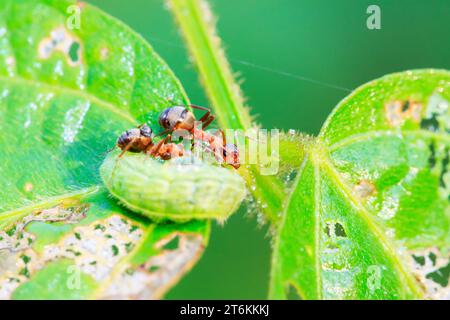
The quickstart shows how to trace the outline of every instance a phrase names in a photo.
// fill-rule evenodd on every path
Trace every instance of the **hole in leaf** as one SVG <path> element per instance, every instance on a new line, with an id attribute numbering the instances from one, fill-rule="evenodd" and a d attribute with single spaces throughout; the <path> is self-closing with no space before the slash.
<path id="1" fill-rule="evenodd" d="M 356 195 L 360 198 L 363 199 L 367 198 L 375 193 L 376 193 L 376 189 L 374 185 L 370 182 L 366 180 L 362 180 L 355 186 L 353 190 Z"/>
<path id="2" fill-rule="evenodd" d="M 431 169 L 435 167 L 436 163 L 436 152 L 435 141 L 431 142 L 429 146 L 430 154 L 429 159 L 428 157 L 429 168 Z"/>
<path id="3" fill-rule="evenodd" d="M 393 102 L 386 104 L 385 109 L 386 113 L 386 117 L 390 125 L 394 126 L 398 126 L 402 124 L 403 119 L 401 114 L 402 112 L 401 110 L 402 106 L 401 102 L 397 101 L 393 101 Z"/>
<path id="4" fill-rule="evenodd" d="M 160 266 L 154 265 L 150 265 L 152 266 L 148 267 L 148 271 L 152 273 L 153 272 L 157 272 L 160 268 Z"/>
<path id="5" fill-rule="evenodd" d="M 433 113 L 432 117 L 431 118 L 423 119 L 420 124 L 421 128 L 426 130 L 433 131 L 435 132 L 439 130 L 439 123 L 437 119 L 437 114 Z"/>
<path id="6" fill-rule="evenodd" d="M 443 287 L 447 286 L 449 282 L 450 272 L 450 263 L 445 266 L 433 272 L 426 275 L 426 278 L 431 280 L 439 284 Z"/>
<path id="7" fill-rule="evenodd" d="M 415 122 L 419 122 L 421 118 L 422 107 L 421 103 L 410 100 L 405 100 L 404 102 L 400 101 L 395 101 L 388 103 L 385 107 L 386 117 L 388 121 L 391 126 L 399 126 L 403 125 L 406 120 L 412 120 Z"/>
<path id="8" fill-rule="evenodd" d="M 169 241 L 165 244 L 164 244 L 162 248 L 165 250 L 175 250 L 179 248 L 179 244 L 180 240 L 179 235 L 177 235 L 174 237 Z"/>
<path id="9" fill-rule="evenodd" d="M 432 262 L 433 266 L 437 265 L 436 264 L 437 259 L 437 255 L 433 252 L 430 252 L 428 256 L 429 256 L 429 258 Z"/>
<path id="10" fill-rule="evenodd" d="M 420 256 L 412 255 L 412 256 L 416 263 L 417 263 L 421 266 L 424 266 L 425 264 L 425 258 L 424 256 Z"/>
<path id="11" fill-rule="evenodd" d="M 442 171 L 440 175 L 440 186 L 444 188 L 446 188 L 446 185 L 444 179 L 445 174 L 448 172 L 448 167 L 450 160 L 449 150 L 448 147 L 445 151 L 445 157 L 442 161 Z"/>
<path id="12" fill-rule="evenodd" d="M 70 46 L 68 54 L 70 59 L 72 63 L 77 64 L 80 59 L 80 50 L 81 46 L 79 42 L 75 41 L 73 42 L 72 42 L 71 46 Z"/>
<path id="13" fill-rule="evenodd" d="M 330 229 L 329 225 L 327 224 L 325 227 L 324 231 L 327 236 L 330 237 L 331 236 Z"/>
<path id="14" fill-rule="evenodd" d="M 117 256 L 119 253 L 119 249 L 116 245 L 112 245 L 111 248 L 114 256 Z"/>
<path id="15" fill-rule="evenodd" d="M 408 111 L 410 107 L 410 103 L 408 99 L 407 102 L 406 100 L 402 107 L 402 112 L 404 112 Z"/>
<path id="16" fill-rule="evenodd" d="M 335 235 L 338 237 L 347 237 L 344 227 L 339 223 L 336 223 L 335 226 Z"/>
<path id="17" fill-rule="evenodd" d="M 289 284 L 286 291 L 287 299 L 290 300 L 302 300 L 302 299 L 297 289 L 293 284 L 289 283 Z"/>
<path id="18" fill-rule="evenodd" d="M 342 224 L 337 222 L 328 222 L 325 227 L 324 231 L 328 237 L 334 238 L 337 237 L 347 237 L 347 235 L 344 228 Z"/>

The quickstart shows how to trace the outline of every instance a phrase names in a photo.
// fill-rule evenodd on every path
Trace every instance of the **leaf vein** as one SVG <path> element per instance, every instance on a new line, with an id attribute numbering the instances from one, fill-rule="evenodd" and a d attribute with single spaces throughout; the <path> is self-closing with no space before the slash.
<path id="1" fill-rule="evenodd" d="M 360 214 L 360 217 L 364 220 L 380 241 L 391 259 L 395 267 L 399 273 L 407 283 L 415 296 L 419 298 L 423 296 L 423 292 L 420 288 L 417 283 L 408 270 L 406 270 L 400 258 L 393 247 L 387 239 L 385 234 L 379 227 L 372 217 L 372 213 L 362 204 L 354 196 L 346 182 L 342 178 L 340 174 L 328 158 L 321 157 L 321 162 L 324 166 L 324 169 L 327 170 L 330 176 L 339 187 L 350 202 Z"/>
<path id="2" fill-rule="evenodd" d="M 135 123 L 136 119 L 129 114 L 121 111 L 118 107 L 86 92 L 72 89 L 64 87 L 53 85 L 41 82 L 41 81 L 25 79 L 26 78 L 16 76 L 14 77 L 10 77 L 0 76 L 0 81 L 9 84 L 13 83 L 14 84 L 37 87 L 45 89 L 49 91 L 56 92 L 67 93 L 65 94 L 76 96 L 92 102 L 111 111 L 112 112 L 129 121 Z"/>
<path id="3" fill-rule="evenodd" d="M 445 143 L 450 144 L 450 136 L 444 133 L 434 132 L 421 129 L 417 130 L 391 131 L 381 131 L 383 130 L 375 131 L 371 131 L 366 133 L 360 134 L 356 134 L 342 140 L 331 145 L 328 149 L 331 152 L 336 151 L 336 150 L 349 145 L 360 142 L 383 136 L 396 136 L 401 137 L 404 135 L 420 136 L 426 138 L 431 138 L 444 141 Z"/>

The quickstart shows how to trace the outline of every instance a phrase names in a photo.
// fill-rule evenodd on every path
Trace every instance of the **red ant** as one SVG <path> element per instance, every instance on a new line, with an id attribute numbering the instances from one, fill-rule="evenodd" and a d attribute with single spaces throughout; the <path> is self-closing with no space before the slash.
<path id="1" fill-rule="evenodd" d="M 164 160 L 168 160 L 175 157 L 183 156 L 184 150 L 182 146 L 174 143 L 166 143 L 172 139 L 170 135 L 160 141 L 155 145 L 153 142 L 153 134 L 152 129 L 147 125 L 145 124 L 135 128 L 126 131 L 118 138 L 117 145 L 122 151 L 118 158 L 122 157 L 125 152 L 143 152 L 154 157 L 158 157 Z"/>
<path id="2" fill-rule="evenodd" d="M 198 120 L 202 123 L 202 130 L 195 129 L 195 124 L 196 120 L 195 115 L 184 106 L 176 106 L 165 109 L 161 114 L 159 118 L 159 123 L 162 128 L 165 129 L 161 134 L 172 132 L 179 130 L 185 130 L 194 136 L 194 139 L 197 139 L 207 143 L 219 161 L 223 161 L 237 169 L 240 167 L 239 156 L 239 152 L 237 146 L 233 144 L 227 144 L 223 132 L 221 131 L 222 137 L 205 132 L 204 129 L 210 125 L 215 118 L 211 113 L 210 109 L 194 105 L 190 105 L 190 107 L 207 112 Z"/>

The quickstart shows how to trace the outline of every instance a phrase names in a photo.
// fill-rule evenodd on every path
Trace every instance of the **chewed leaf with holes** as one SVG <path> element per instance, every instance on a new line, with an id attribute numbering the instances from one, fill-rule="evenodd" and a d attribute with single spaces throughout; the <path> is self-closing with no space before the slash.
<path id="1" fill-rule="evenodd" d="M 146 42 L 127 27 L 91 6 L 74 1 L 52 0 L 1 0 L 0 5 L 0 200 L 0 299 L 51 298 L 159 298 L 199 259 L 209 236 L 209 224 L 202 222 L 156 225 L 119 206 L 102 186 L 98 170 L 107 150 L 112 147 L 121 132 L 145 121 L 155 121 L 160 111 L 174 104 L 186 104 L 188 100 L 180 84 L 166 65 Z M 72 29 L 67 26 L 69 14 L 78 10 L 67 10 L 72 5 L 79 6 L 81 29 Z"/>
<path id="2" fill-rule="evenodd" d="M 362 86 L 343 101 L 330 116 L 317 139 L 306 147 L 308 151 L 297 179 L 295 189 L 288 203 L 276 238 L 272 265 L 271 298 L 286 298 L 287 292 L 292 291 L 307 299 L 370 299 L 449 298 L 449 254 L 450 176 L 449 171 L 450 133 L 450 72 L 434 70 L 421 70 L 390 75 Z"/>

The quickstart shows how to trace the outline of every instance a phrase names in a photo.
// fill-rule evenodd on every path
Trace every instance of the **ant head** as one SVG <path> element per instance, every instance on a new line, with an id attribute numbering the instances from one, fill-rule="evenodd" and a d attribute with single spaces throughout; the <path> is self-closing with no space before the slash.
<path id="1" fill-rule="evenodd" d="M 145 124 L 141 126 L 140 127 L 140 135 L 144 137 L 151 138 L 153 138 L 153 132 L 151 128 L 146 124 Z"/>
<path id="2" fill-rule="evenodd" d="M 151 128 L 146 124 L 140 126 L 126 131 L 121 134 L 117 141 L 117 146 L 123 150 L 127 148 L 128 151 L 138 152 L 147 145 L 152 144 L 153 133 Z"/>
<path id="3" fill-rule="evenodd" d="M 175 106 L 166 109 L 162 112 L 159 118 L 159 122 L 160 126 L 166 130 L 174 131 L 176 129 L 184 129 L 189 130 L 193 129 L 195 120 L 194 114 L 186 108 L 182 106 Z"/>
<path id="4" fill-rule="evenodd" d="M 237 170 L 240 166 L 239 151 L 237 145 L 233 144 L 226 144 L 223 149 L 223 155 L 226 163 L 232 166 Z"/>

